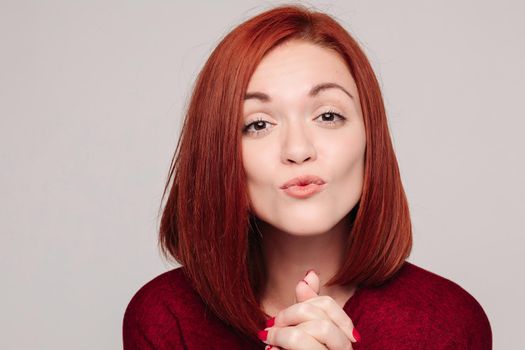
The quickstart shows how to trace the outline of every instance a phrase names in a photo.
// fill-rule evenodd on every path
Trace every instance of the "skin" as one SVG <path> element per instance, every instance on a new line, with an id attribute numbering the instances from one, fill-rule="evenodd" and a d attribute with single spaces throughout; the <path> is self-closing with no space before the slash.
<path id="1" fill-rule="evenodd" d="M 247 178 L 251 210 L 258 220 L 258 227 L 263 237 L 263 251 L 268 270 L 268 282 L 261 300 L 261 307 L 269 316 L 275 316 L 275 325 L 269 329 L 266 343 L 288 349 L 351 349 L 353 323 L 341 308 L 355 291 L 355 286 L 323 286 L 340 268 L 344 258 L 343 247 L 349 233 L 348 213 L 355 207 L 362 193 L 366 141 L 365 128 L 356 84 L 345 62 L 337 52 L 308 42 L 293 40 L 275 48 L 263 58 L 251 78 L 247 90 L 247 97 L 256 92 L 268 94 L 270 101 L 253 98 L 245 99 L 243 111 L 244 125 L 242 143 L 243 164 Z M 299 199 L 288 196 L 279 187 L 288 180 L 305 173 L 320 176 L 326 183 L 324 190 L 310 197 Z M 338 88 L 323 89 L 314 97 L 307 95 L 312 87 L 321 83 L 334 83 L 340 85 L 347 93 Z M 305 274 L 309 269 L 315 269 L 315 273 Z"/>

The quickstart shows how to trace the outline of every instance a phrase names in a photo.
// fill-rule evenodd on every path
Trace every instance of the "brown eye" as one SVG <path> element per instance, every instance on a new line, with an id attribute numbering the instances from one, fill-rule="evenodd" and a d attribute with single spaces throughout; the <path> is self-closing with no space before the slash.
<path id="1" fill-rule="evenodd" d="M 257 120 L 245 125 L 243 129 L 243 134 L 250 134 L 257 135 L 265 132 L 270 129 L 265 126 L 272 124 L 267 121 L 260 119 Z"/>
<path id="2" fill-rule="evenodd" d="M 347 119 L 341 115 L 340 114 L 333 111 L 328 111 L 319 115 L 316 119 L 320 118 L 322 122 L 331 125 L 335 124 L 339 122 L 343 122 Z"/>
<path id="3" fill-rule="evenodd" d="M 258 121 L 254 123 L 253 123 L 255 131 L 256 130 L 260 130 L 264 129 L 264 127 L 266 124 L 266 122 L 264 121 Z"/>

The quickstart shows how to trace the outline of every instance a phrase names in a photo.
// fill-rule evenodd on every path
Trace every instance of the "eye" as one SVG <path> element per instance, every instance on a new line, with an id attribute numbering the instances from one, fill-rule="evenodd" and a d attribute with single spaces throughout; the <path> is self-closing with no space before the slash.
<path id="1" fill-rule="evenodd" d="M 264 120 L 260 118 L 258 118 L 258 119 L 250 123 L 245 125 L 243 129 L 243 134 L 259 135 L 259 134 L 267 132 L 270 128 L 265 128 L 265 126 L 270 124 L 269 122 Z"/>
<path id="2" fill-rule="evenodd" d="M 334 125 L 338 123 L 343 123 L 346 119 L 345 117 L 338 113 L 332 110 L 329 110 L 321 114 L 316 118 L 314 119 L 319 119 L 320 117 L 325 124 Z"/>
<path id="3" fill-rule="evenodd" d="M 245 134 L 255 135 L 256 136 L 268 132 L 271 128 L 266 127 L 269 125 L 273 125 L 273 124 L 259 117 L 256 120 L 244 125 L 242 132 Z M 344 123 L 346 120 L 346 118 L 340 114 L 332 110 L 329 110 L 317 116 L 314 120 L 321 118 L 322 120 L 322 124 L 327 124 L 331 126 L 335 125 L 339 123 Z"/>

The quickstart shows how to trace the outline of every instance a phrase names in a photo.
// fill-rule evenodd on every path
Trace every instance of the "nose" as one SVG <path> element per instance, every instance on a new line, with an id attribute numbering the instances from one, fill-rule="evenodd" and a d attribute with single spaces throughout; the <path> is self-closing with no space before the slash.
<path id="1" fill-rule="evenodd" d="M 316 153 L 312 138 L 308 131 L 306 126 L 301 122 L 291 122 L 283 133 L 281 158 L 283 163 L 288 164 L 294 163 L 296 164 L 300 164 L 307 161 L 313 161 L 316 157 Z"/>

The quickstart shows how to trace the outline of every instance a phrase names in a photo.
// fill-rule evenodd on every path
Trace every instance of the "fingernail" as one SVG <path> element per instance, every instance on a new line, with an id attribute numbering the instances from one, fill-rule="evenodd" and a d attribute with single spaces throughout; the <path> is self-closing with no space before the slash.
<path id="1" fill-rule="evenodd" d="M 269 319 L 266 322 L 266 328 L 272 327 L 275 323 L 275 317 L 273 317 Z"/>
<path id="2" fill-rule="evenodd" d="M 268 333 L 268 331 L 266 330 L 262 330 L 258 332 L 258 338 L 262 341 L 266 341 Z"/>
<path id="3" fill-rule="evenodd" d="M 305 277 L 312 271 L 316 273 L 317 275 L 318 273 L 313 269 L 311 269 L 307 271 L 305 275 Z"/>
<path id="4" fill-rule="evenodd" d="M 310 284 L 305 280 L 303 279 L 302 281 L 308 285 Z"/>
<path id="5" fill-rule="evenodd" d="M 353 328 L 352 334 L 353 336 L 356 340 L 356 342 L 360 342 L 361 338 L 360 334 L 359 333 L 356 328 Z"/>

